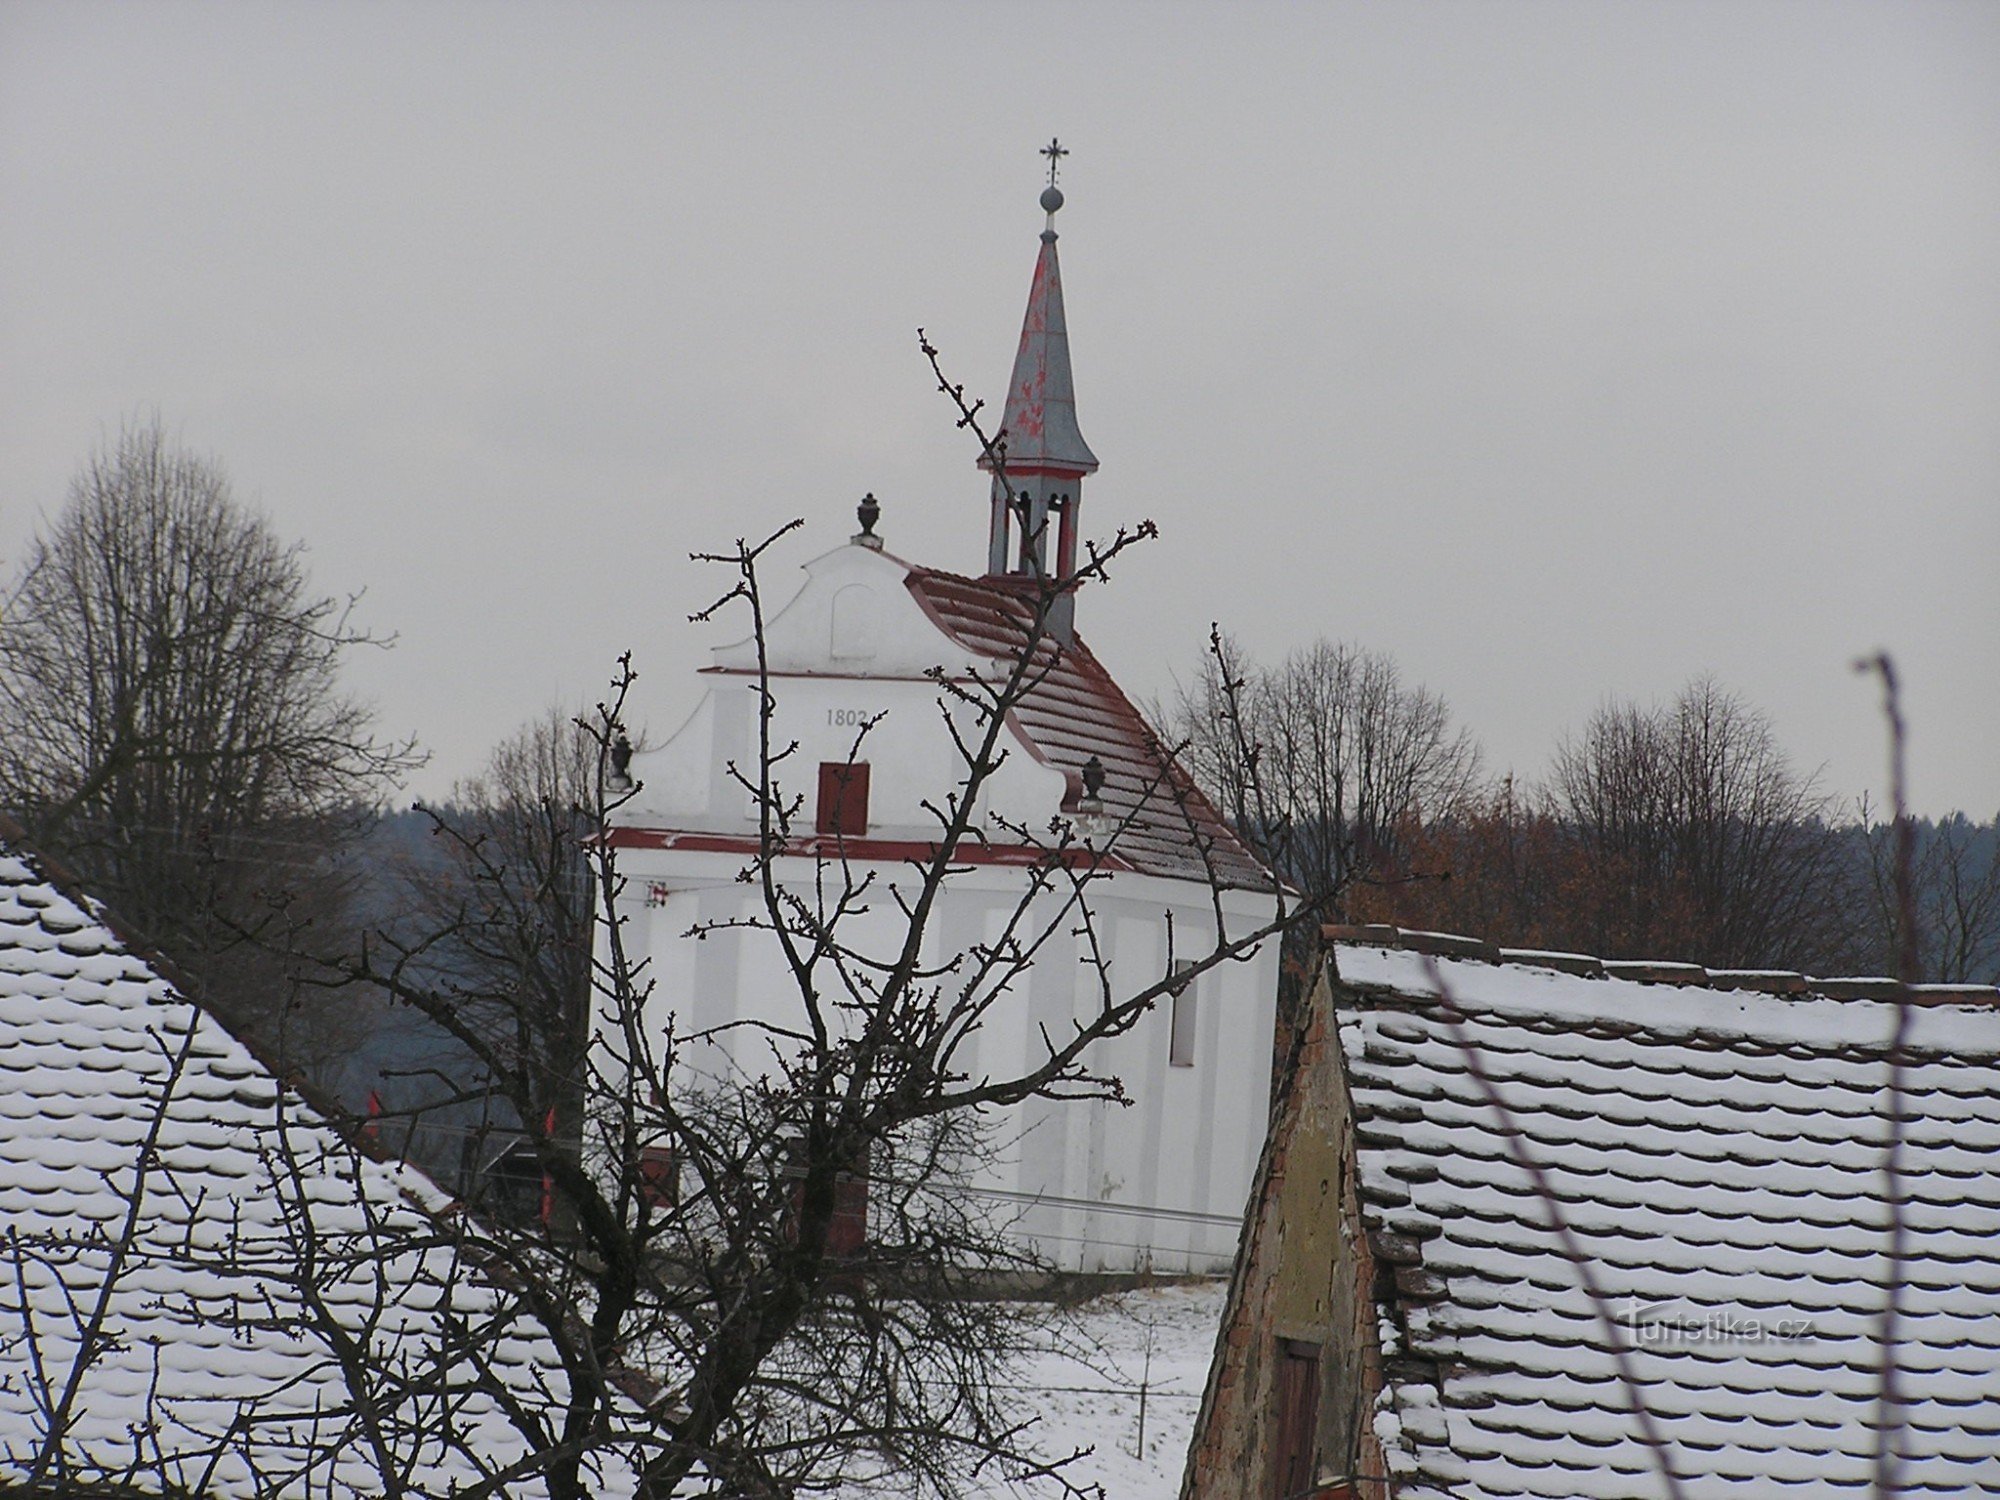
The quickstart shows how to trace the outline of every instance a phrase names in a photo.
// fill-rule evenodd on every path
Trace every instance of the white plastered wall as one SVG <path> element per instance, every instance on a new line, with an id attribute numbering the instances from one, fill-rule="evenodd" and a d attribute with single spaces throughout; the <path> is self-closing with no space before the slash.
<path id="1" fill-rule="evenodd" d="M 1271 943 L 1249 964 L 1227 964 L 1198 979 L 1195 1066 L 1168 1066 L 1170 1005 L 1164 1002 L 1126 1034 L 1099 1044 L 1092 1067 L 1122 1079 L 1132 1105 L 1033 1101 L 990 1123 L 998 1155 L 981 1182 L 1053 1260 L 1075 1270 L 1205 1270 L 1227 1265 L 1266 1121 L 1277 961 Z M 906 564 L 869 548 L 846 546 L 812 561 L 800 593 L 768 622 L 764 645 L 776 707 L 771 744 L 788 752 L 773 771 L 782 794 L 803 798 L 794 833 L 811 834 L 819 764 L 856 758 L 870 763 L 869 839 L 926 842 L 939 830 L 923 799 L 940 802 L 965 772 L 941 720 L 933 668 L 958 677 L 1000 665 L 969 659 L 909 594 Z M 726 927 L 762 910 L 758 887 L 739 882 L 743 853 L 674 847 L 623 849 L 628 946 L 651 957 L 651 1026 L 663 1033 L 669 1013 L 683 1036 L 752 1019 L 794 1025 L 801 1016 L 796 987 L 772 934 Z M 677 735 L 633 763 L 642 790 L 620 818 L 627 826 L 748 837 L 757 831 L 754 801 L 727 768 L 756 775 L 756 643 L 745 640 L 717 650 L 708 694 Z M 1203 953 L 1214 936 L 1214 908 L 1204 885 L 1126 873 L 1094 885 L 1091 905 L 1118 995 L 1141 988 L 1165 974 L 1167 917 L 1172 914 L 1177 958 Z M 961 1063 L 984 1077 L 1018 1076 L 1039 1054 L 1042 1027 L 1054 1036 L 1098 1007 L 1098 980 L 1065 920 L 1058 922 L 1034 969 L 996 1005 Z M 983 864 L 953 878 L 929 925 L 927 963 L 996 939 L 1025 886 L 1021 872 Z M 1067 780 L 1003 727 L 1004 759 L 982 796 L 981 818 L 1044 828 L 1062 807 Z M 772 1068 L 767 1035 L 745 1027 L 683 1055 L 683 1065 L 710 1077 L 754 1077 Z M 904 926 L 886 890 L 845 936 L 888 955 Z M 803 857 L 781 861 L 780 876 L 808 900 L 818 879 L 836 896 L 840 876 Z M 1238 932 L 1269 914 L 1263 898 L 1229 892 L 1224 907 Z M 907 877 L 892 861 L 874 867 L 878 881 Z M 880 716 L 856 752 L 857 723 Z"/>
<path id="2" fill-rule="evenodd" d="M 1124 1035 L 1098 1044 L 1092 1067 L 1123 1081 L 1130 1105 L 1037 1100 L 988 1118 L 988 1141 L 997 1154 L 977 1183 L 1057 1263 L 1080 1270 L 1212 1270 L 1227 1264 L 1265 1125 L 1275 996 L 1275 947 L 1269 944 L 1249 963 L 1223 965 L 1194 980 L 1197 1027 L 1194 1066 L 1168 1064 L 1171 1006 L 1164 1000 Z M 757 1020 L 795 1029 L 803 1014 L 795 984 L 770 933 L 717 926 L 761 915 L 757 890 L 734 879 L 742 857 L 724 853 L 639 849 L 625 851 L 628 930 L 652 962 L 651 1024 L 661 1036 L 671 1014 L 681 1035 L 715 1031 L 714 1043 L 681 1049 L 681 1065 L 703 1079 L 753 1079 L 774 1067 L 769 1034 L 733 1024 Z M 1102 993 L 1067 920 L 1058 922 L 1034 969 L 997 1001 L 975 1039 L 954 1060 L 974 1078 L 1017 1076 L 1041 1056 L 1041 1035 L 1093 1014 Z M 1173 910 L 1180 953 L 1206 943 L 1206 894 L 1188 884 L 1120 874 L 1093 888 L 1094 924 L 1110 934 L 1113 994 L 1128 994 L 1164 974 L 1163 915 Z M 923 955 L 927 964 L 941 963 L 997 935 L 1021 895 L 1021 873 L 985 865 L 953 878 L 931 920 Z M 874 910 L 842 927 L 847 940 L 886 959 L 900 942 L 904 926 L 885 890 Z M 807 859 L 779 865 L 793 889 L 809 889 L 816 873 Z M 1244 927 L 1260 916 L 1247 898 L 1232 898 Z"/>

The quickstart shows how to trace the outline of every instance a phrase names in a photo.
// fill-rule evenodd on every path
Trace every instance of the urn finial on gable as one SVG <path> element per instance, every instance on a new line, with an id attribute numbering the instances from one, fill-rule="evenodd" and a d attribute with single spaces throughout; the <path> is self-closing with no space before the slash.
<path id="1" fill-rule="evenodd" d="M 869 491 L 855 509 L 861 530 L 850 539 L 853 544 L 879 551 L 883 548 L 882 538 L 875 533 L 875 527 L 880 518 L 881 508 L 875 496 Z"/>

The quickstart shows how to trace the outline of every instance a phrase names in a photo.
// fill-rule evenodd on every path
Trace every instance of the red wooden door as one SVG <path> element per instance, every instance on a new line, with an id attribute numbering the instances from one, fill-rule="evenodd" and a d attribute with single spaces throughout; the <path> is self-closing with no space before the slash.
<path id="1" fill-rule="evenodd" d="M 868 822 L 870 765 L 862 762 L 842 763 L 821 763 L 819 770 L 819 797 L 816 812 L 816 829 L 818 833 L 854 838 L 866 836 Z"/>

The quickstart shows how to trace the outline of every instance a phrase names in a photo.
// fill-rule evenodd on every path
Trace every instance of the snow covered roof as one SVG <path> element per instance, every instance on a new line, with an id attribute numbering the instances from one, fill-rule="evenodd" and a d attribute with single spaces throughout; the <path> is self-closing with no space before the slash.
<path id="1" fill-rule="evenodd" d="M 470 1267 L 442 1194 L 414 1170 L 374 1159 L 346 1138 L 123 940 L 101 910 L 48 874 L 0 829 L 0 1360 L 0 1488 L 25 1480 L 222 1496 L 385 1494 L 384 1465 L 397 1465 L 421 1494 L 463 1487 L 521 1460 L 528 1449 L 496 1398 L 520 1395 L 539 1407 L 563 1389 L 551 1348 L 519 1320 L 510 1298 Z"/>
<path id="2" fill-rule="evenodd" d="M 1385 1388 L 1374 1419 L 1399 1497 L 1625 1497 L 1665 1493 L 1620 1381 L 1613 1348 L 1626 1346 L 1633 1378 L 1687 1494 L 1760 1496 L 1864 1493 L 1871 1484 L 1886 1264 L 1883 1162 L 1893 986 L 1764 974 L 1716 975 L 1683 965 L 1609 965 L 1572 955 L 1497 954 L 1475 942 L 1388 933 L 1400 946 L 1352 940 L 1334 946 L 1336 1018 L 1355 1124 L 1356 1186 L 1376 1279 Z M 1905 1409 L 1905 1496 L 2000 1495 L 2000 1009 L 1993 990 L 1932 988 L 1909 1009 L 1900 1383 Z M 1607 1328 L 1552 1228 L 1551 1199 L 1609 1304 Z"/>
<path id="3" fill-rule="evenodd" d="M 1081 788 L 1081 768 L 1094 754 L 1107 771 L 1101 799 L 1106 814 L 1123 828 L 1114 846 L 1118 859 L 1140 872 L 1180 879 L 1213 880 L 1231 888 L 1268 888 L 1271 879 L 1080 638 L 1061 646 L 1046 637 L 1037 649 L 1036 670 L 1045 672 L 1013 714 L 1015 725 L 1034 754 L 1068 775 L 1074 793 Z M 973 579 L 928 568 L 911 567 L 906 586 L 941 628 L 965 649 L 1005 662 L 1016 657 L 1032 630 L 1037 584 L 1030 580 L 999 577 Z"/>

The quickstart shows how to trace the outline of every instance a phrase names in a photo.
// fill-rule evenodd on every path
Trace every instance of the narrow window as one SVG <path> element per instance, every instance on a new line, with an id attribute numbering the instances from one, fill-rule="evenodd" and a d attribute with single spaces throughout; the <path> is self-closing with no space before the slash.
<path id="1" fill-rule="evenodd" d="M 1193 1067 L 1195 1060 L 1195 1045 L 1197 1010 L 1196 982 L 1190 977 L 1172 992 L 1170 1015 L 1170 1065 L 1178 1067 Z M 1173 965 L 1173 973 L 1177 976 L 1188 973 L 1194 966 L 1192 962 L 1176 960 Z"/>
<path id="2" fill-rule="evenodd" d="M 869 765 L 860 761 L 820 764 L 816 828 L 819 833 L 844 837 L 863 837 L 867 832 L 869 792 Z"/>
<path id="3" fill-rule="evenodd" d="M 838 590 L 834 596 L 831 614 L 831 655 L 837 659 L 864 659 L 875 655 L 874 591 L 865 584 L 850 584 Z"/>

